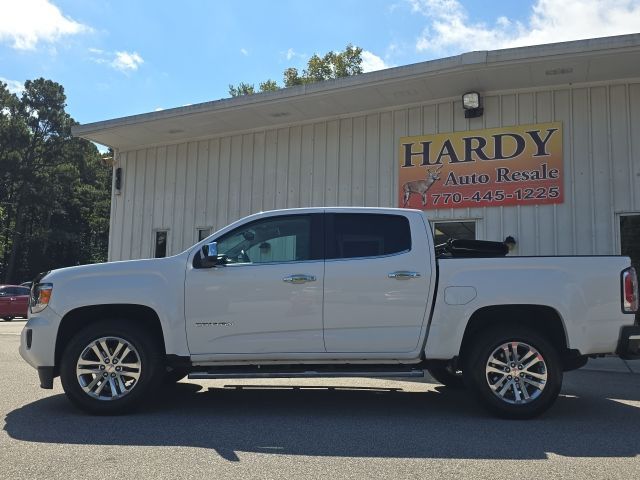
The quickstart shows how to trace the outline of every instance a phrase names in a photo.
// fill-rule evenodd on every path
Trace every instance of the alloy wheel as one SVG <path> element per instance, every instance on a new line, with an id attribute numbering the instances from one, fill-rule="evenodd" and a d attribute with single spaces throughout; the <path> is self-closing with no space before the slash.
<path id="1" fill-rule="evenodd" d="M 524 342 L 514 341 L 501 344 L 491 353 L 486 364 L 486 379 L 493 394 L 506 403 L 519 405 L 531 403 L 541 395 L 547 383 L 547 365 L 542 355 L 532 346 Z"/>
<path id="2" fill-rule="evenodd" d="M 96 339 L 87 345 L 79 356 L 76 366 L 76 376 L 79 384 L 84 392 L 91 397 L 100 400 L 116 400 L 130 393 L 139 381 L 142 370 L 141 358 L 136 348 L 124 339 L 113 336 L 108 336 Z"/>

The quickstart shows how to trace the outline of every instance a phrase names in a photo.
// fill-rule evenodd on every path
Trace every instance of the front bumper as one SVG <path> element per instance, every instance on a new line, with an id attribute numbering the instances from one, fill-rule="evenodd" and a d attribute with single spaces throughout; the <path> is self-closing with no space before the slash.
<path id="1" fill-rule="evenodd" d="M 620 336 L 617 347 L 616 354 L 625 360 L 640 359 L 640 326 L 626 326 L 621 329 Z"/>
<path id="2" fill-rule="evenodd" d="M 36 315 L 31 316 L 22 331 L 19 352 L 24 360 L 38 371 L 42 388 L 52 388 L 52 384 L 55 368 L 55 346 L 58 328 L 60 323 L 60 316 L 50 308 L 47 308 Z"/>

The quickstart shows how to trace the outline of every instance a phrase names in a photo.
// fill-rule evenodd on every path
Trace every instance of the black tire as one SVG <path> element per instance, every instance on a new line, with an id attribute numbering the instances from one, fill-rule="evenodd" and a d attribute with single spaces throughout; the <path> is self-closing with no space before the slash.
<path id="1" fill-rule="evenodd" d="M 432 377 L 438 382 L 447 387 L 453 389 L 464 389 L 466 386 L 462 376 L 461 370 L 456 369 L 456 371 L 450 361 L 430 361 L 427 367 L 427 370 Z"/>
<path id="2" fill-rule="evenodd" d="M 156 390 L 162 381 L 164 372 L 164 365 L 161 350 L 156 340 L 130 321 L 123 319 L 108 319 L 92 324 L 83 329 L 70 340 L 63 353 L 60 366 L 60 375 L 63 388 L 70 401 L 79 408 L 91 414 L 106 415 L 120 414 L 129 412 L 140 406 L 151 393 Z M 87 347 L 94 341 L 102 337 L 117 337 L 134 347 L 139 357 L 140 365 L 140 373 L 138 379 L 128 393 L 119 398 L 108 400 L 104 400 L 92 397 L 83 390 L 76 375 L 76 367 L 78 360 Z"/>
<path id="3" fill-rule="evenodd" d="M 8 322 L 10 322 L 14 319 L 11 317 L 3 317 L 3 321 Z"/>
<path id="4" fill-rule="evenodd" d="M 503 325 L 490 330 L 473 339 L 473 345 L 464 362 L 465 382 L 487 409 L 498 416 L 505 418 L 518 419 L 532 418 L 541 414 L 551 407 L 561 390 L 563 373 L 558 354 L 550 342 L 536 332 L 527 327 Z M 518 362 L 510 362 L 507 368 L 511 368 L 512 363 L 516 365 L 510 376 L 501 372 L 499 374 L 487 373 L 488 362 L 493 353 L 501 346 L 512 342 L 520 342 L 534 348 L 541 356 L 544 363 L 538 361 L 531 368 L 536 370 L 537 375 L 546 374 L 546 382 L 541 390 L 528 384 L 520 383 L 523 372 L 517 369 Z M 500 391 L 513 378 L 514 382 L 518 381 L 518 396 L 524 397 L 521 387 L 525 386 L 532 400 L 516 399 L 516 385 L 512 384 L 502 397 L 490 388 L 490 379 L 496 379 L 494 385 L 500 381 Z M 529 379 L 538 382 L 538 378 L 528 377 Z M 504 398 L 511 395 L 514 398 Z"/>

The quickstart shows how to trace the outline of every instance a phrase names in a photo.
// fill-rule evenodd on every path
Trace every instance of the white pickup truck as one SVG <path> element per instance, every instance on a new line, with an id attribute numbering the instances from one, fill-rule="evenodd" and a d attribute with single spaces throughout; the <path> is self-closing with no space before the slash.
<path id="1" fill-rule="evenodd" d="M 20 354 L 38 371 L 42 388 L 51 388 L 57 375 L 70 401 L 92 413 L 119 413 L 141 405 L 150 393 L 182 379 L 317 377 L 423 377 L 425 369 L 446 386 L 466 388 L 496 414 L 517 419 L 535 416 L 550 407 L 560 392 L 563 372 L 583 366 L 588 357 L 614 353 L 626 358 L 640 358 L 640 327 L 633 316 L 638 307 L 638 283 L 629 258 L 618 256 L 582 257 L 506 257 L 507 247 L 495 242 L 453 241 L 435 247 L 426 215 L 418 210 L 366 208 L 304 208 L 259 213 L 233 223 L 180 254 L 167 258 L 129 261 L 64 268 L 40 275 L 33 284 L 29 319 L 21 335 Z"/>

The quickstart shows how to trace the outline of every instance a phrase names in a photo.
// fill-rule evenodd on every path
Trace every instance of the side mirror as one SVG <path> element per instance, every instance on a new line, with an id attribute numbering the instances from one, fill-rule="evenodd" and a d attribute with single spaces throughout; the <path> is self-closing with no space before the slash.
<path id="1" fill-rule="evenodd" d="M 213 261 L 217 259 L 217 242 L 209 242 L 211 243 L 203 244 L 202 249 L 203 257 L 208 260 Z"/>
<path id="2" fill-rule="evenodd" d="M 219 257 L 217 247 L 217 242 L 209 242 L 211 243 L 204 244 L 201 248 L 201 256 L 202 266 L 207 268 L 218 266 L 222 266 L 226 264 L 224 255 Z"/>

